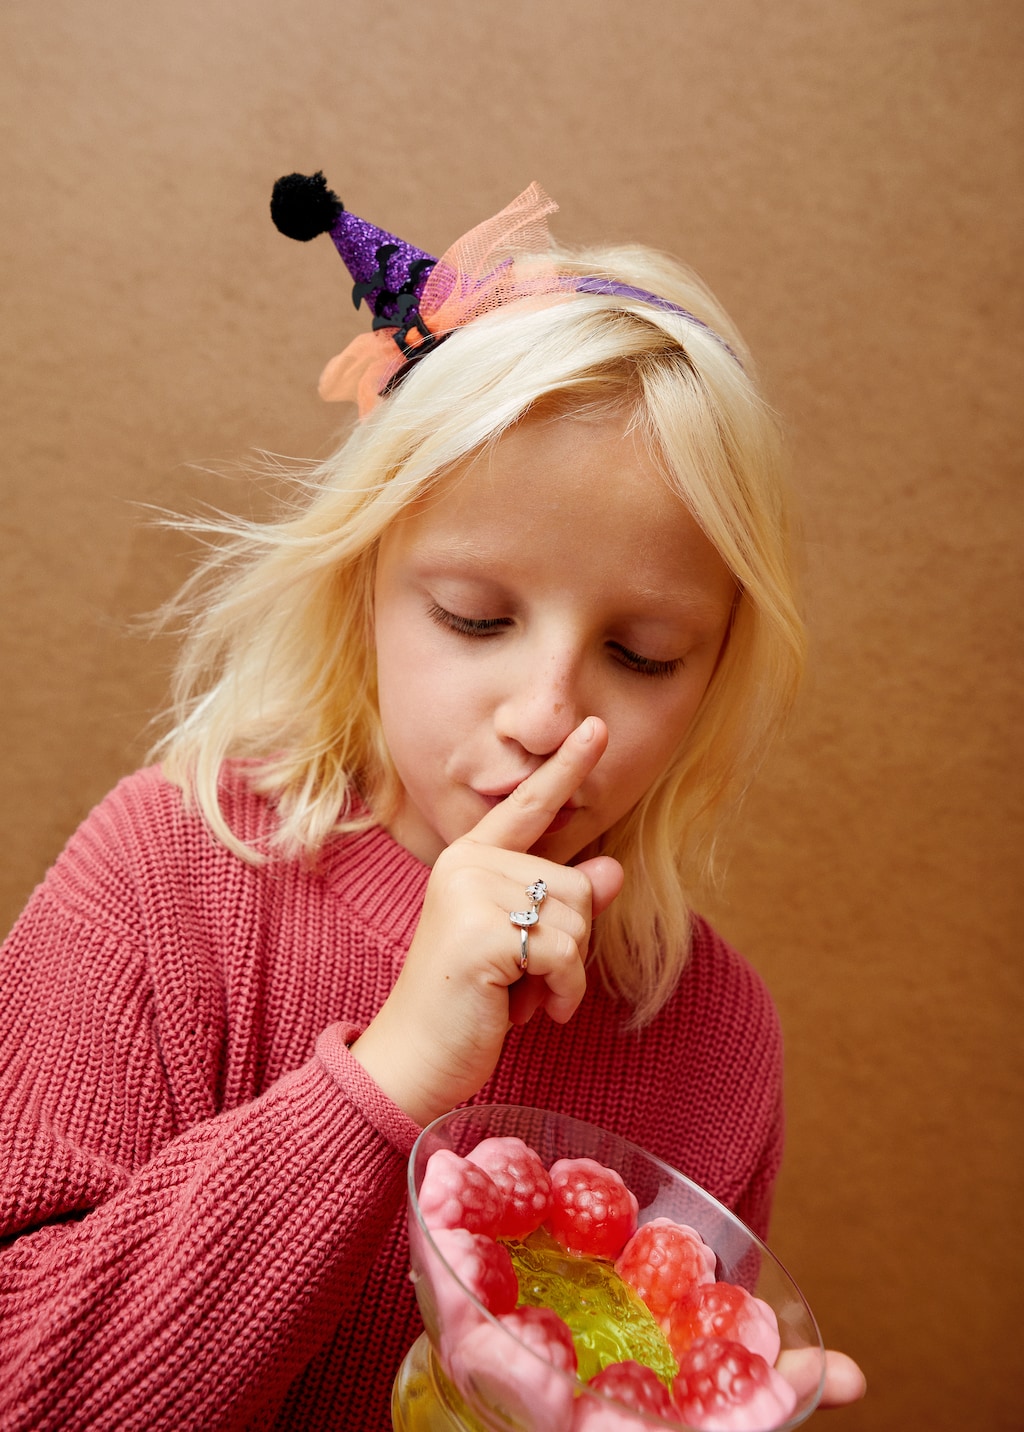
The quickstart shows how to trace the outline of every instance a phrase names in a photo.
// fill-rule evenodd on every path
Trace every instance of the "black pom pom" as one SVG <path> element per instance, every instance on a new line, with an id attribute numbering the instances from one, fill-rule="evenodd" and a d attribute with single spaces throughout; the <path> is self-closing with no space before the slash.
<path id="1" fill-rule="evenodd" d="M 311 176 L 295 173 L 279 178 L 274 185 L 270 208 L 274 224 L 284 235 L 300 241 L 308 241 L 331 229 L 337 217 L 344 209 L 342 202 L 328 187 L 323 173 L 319 171 Z"/>

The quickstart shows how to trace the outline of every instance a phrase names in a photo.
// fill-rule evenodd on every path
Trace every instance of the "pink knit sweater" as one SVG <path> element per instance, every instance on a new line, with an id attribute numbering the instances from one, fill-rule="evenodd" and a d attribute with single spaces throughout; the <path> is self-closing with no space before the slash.
<path id="1" fill-rule="evenodd" d="M 347 1428 L 385 1432 L 395 1368 L 421 1328 L 406 1267 L 404 1164 L 417 1130 L 352 1060 L 345 1043 L 370 1020 L 390 989 L 415 926 L 428 870 L 380 829 L 332 843 L 315 869 L 292 864 L 249 867 L 217 843 L 157 770 L 128 778 L 91 814 L 36 892 L 0 957 L 0 1429 L 83 1429 Z M 773 1005 L 753 971 L 702 922 L 678 991 L 655 1022 L 637 1033 L 624 1030 L 624 1011 L 595 986 L 567 1027 L 540 1016 L 510 1034 L 498 1070 L 476 1100 L 545 1106 L 620 1131 L 694 1177 L 763 1233 L 781 1150 L 780 1037 Z M 267 832 L 271 818 L 263 801 L 229 778 L 224 803 L 233 828 L 247 839 Z"/>

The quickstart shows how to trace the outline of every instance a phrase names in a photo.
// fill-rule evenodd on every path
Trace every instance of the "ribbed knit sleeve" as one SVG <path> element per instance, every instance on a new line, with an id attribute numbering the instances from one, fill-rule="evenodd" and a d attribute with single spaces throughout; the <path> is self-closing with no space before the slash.
<path id="1" fill-rule="evenodd" d="M 270 1048 L 233 1051 L 232 1022 L 245 974 L 208 947 L 208 911 L 183 901 L 164 909 L 173 881 L 161 890 L 159 838 L 140 857 L 154 865 L 145 894 L 133 864 L 130 802 L 123 793 L 88 821 L 34 898 L 3 949 L 0 971 L 0 1146 L 4 1151 L 0 1184 L 0 1427 L 12 1429 L 236 1427 L 273 1409 L 358 1296 L 372 1258 L 403 1200 L 405 1159 L 418 1129 L 367 1080 L 344 1046 L 362 1021 L 314 1030 L 305 1062 L 274 1077 L 257 1096 L 224 1109 L 223 1087 L 238 1080 L 232 1065 L 268 1058 Z M 241 902 L 230 913 L 242 926 L 268 918 Z M 303 991 L 264 990 L 264 1000 L 286 1004 Z M 188 939 L 188 952 L 160 946 L 167 939 Z M 191 831 L 208 859 L 204 834 Z"/>

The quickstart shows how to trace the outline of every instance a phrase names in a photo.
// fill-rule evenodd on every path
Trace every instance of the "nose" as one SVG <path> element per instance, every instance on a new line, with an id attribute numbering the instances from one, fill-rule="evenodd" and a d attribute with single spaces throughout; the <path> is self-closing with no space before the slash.
<path id="1" fill-rule="evenodd" d="M 549 652 L 520 659 L 511 669 L 504 694 L 496 709 L 495 722 L 497 733 L 502 739 L 515 741 L 529 754 L 542 757 L 552 754 L 587 715 L 592 714 L 585 700 L 582 661 L 574 653 Z"/>

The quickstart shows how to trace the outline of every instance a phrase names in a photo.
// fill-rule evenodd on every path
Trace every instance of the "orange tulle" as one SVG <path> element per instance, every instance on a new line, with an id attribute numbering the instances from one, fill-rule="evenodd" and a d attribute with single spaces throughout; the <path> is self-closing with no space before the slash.
<path id="1" fill-rule="evenodd" d="M 573 282 L 559 275 L 552 259 L 545 257 L 551 243 L 546 219 L 559 206 L 534 182 L 500 213 L 471 229 L 443 254 L 429 274 L 418 304 L 420 315 L 432 334 L 444 335 L 496 309 L 514 303 L 546 299 L 570 292 Z M 389 329 L 379 329 L 359 336 L 326 365 L 319 382 L 319 396 L 330 401 L 356 401 L 361 418 L 374 408 L 388 382 L 406 362 Z"/>
<path id="2" fill-rule="evenodd" d="M 365 416 L 378 399 L 380 391 L 392 375 L 401 367 L 404 360 L 388 329 L 378 329 L 358 336 L 326 365 L 319 379 L 318 391 L 321 398 L 328 401 L 354 401 L 358 403 L 360 417 Z"/>

